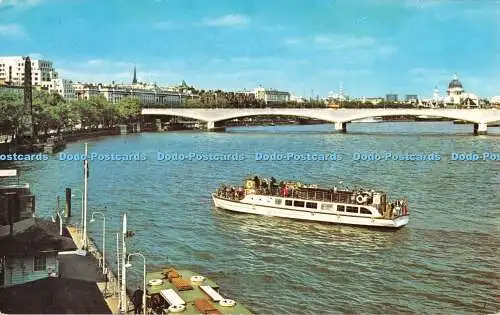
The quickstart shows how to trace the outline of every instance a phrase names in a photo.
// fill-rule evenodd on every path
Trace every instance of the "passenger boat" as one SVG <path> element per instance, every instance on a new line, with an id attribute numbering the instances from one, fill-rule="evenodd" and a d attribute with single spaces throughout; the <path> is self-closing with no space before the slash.
<path id="1" fill-rule="evenodd" d="M 282 181 L 278 183 L 275 178 L 266 179 L 255 176 L 246 179 L 243 187 L 230 187 L 222 185 L 212 195 L 215 206 L 219 208 L 231 211 L 312 221 L 377 227 L 398 228 L 405 226 L 409 221 L 408 203 L 407 198 L 398 199 L 391 202 L 385 192 L 363 189 L 350 190 L 346 188 L 321 188 L 316 185 L 309 185 L 294 181 Z"/>
<path id="2" fill-rule="evenodd" d="M 162 271 L 146 273 L 147 299 L 148 313 L 157 314 L 173 313 L 192 314 L 252 314 L 244 305 L 221 295 L 218 285 L 211 280 L 203 276 L 188 270 L 177 270 L 173 268 L 169 268 Z"/>

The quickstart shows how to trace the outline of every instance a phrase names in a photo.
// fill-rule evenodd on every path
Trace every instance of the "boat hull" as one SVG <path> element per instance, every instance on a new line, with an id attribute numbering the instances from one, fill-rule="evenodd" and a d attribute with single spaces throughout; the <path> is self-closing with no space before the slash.
<path id="1" fill-rule="evenodd" d="M 221 198 L 215 195 L 212 195 L 213 200 L 216 207 L 222 209 L 236 212 L 278 217 L 310 221 L 330 223 L 351 225 L 355 225 L 388 228 L 399 228 L 405 226 L 408 222 L 409 216 L 401 216 L 392 220 L 358 216 L 334 213 L 329 213 L 322 211 L 309 209 L 299 210 L 280 208 L 270 206 L 247 203 L 239 201 Z"/>

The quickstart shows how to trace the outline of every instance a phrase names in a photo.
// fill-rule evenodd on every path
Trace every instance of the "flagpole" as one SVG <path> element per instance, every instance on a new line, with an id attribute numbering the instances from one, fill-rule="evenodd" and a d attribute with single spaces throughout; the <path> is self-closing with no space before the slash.
<path id="1" fill-rule="evenodd" d="M 125 239 L 127 231 L 127 217 L 125 212 L 123 215 L 123 220 L 122 243 L 122 255 L 121 259 L 122 261 L 121 268 L 122 266 L 121 282 L 120 305 L 120 310 L 122 314 L 126 314 L 128 310 L 127 309 L 126 283 L 126 269 L 125 265 L 126 253 L 126 246 Z"/>
<path id="2" fill-rule="evenodd" d="M 86 142 L 85 144 L 85 149 L 84 156 L 85 154 L 84 167 L 84 217 L 83 244 L 85 251 L 87 248 L 87 240 L 88 242 L 87 235 L 87 213 L 88 191 L 88 146 Z"/>

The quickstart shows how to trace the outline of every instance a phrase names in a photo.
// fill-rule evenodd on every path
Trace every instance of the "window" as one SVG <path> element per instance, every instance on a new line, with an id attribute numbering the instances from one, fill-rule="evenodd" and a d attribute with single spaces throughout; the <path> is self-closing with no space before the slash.
<path id="1" fill-rule="evenodd" d="M 302 201 L 294 201 L 294 206 L 297 207 L 304 207 L 305 203 Z"/>
<path id="2" fill-rule="evenodd" d="M 353 213 L 358 213 L 358 207 L 348 206 L 346 208 L 346 212 Z"/>
<path id="3" fill-rule="evenodd" d="M 40 255 L 34 257 L 34 271 L 45 271 L 46 269 L 46 256 L 42 255 Z"/>
<path id="4" fill-rule="evenodd" d="M 315 209 L 317 209 L 317 203 L 309 202 L 306 203 L 306 208 Z"/>
<path id="5" fill-rule="evenodd" d="M 285 205 L 288 206 L 292 206 L 292 200 L 285 200 Z"/>
<path id="6" fill-rule="evenodd" d="M 337 212 L 345 212 L 345 206 L 341 205 L 338 205 L 337 208 Z"/>
<path id="7" fill-rule="evenodd" d="M 372 214 L 370 210 L 367 209 L 362 207 L 361 209 L 360 207 L 360 213 L 363 214 L 367 214 L 371 215 Z"/>
<path id="8" fill-rule="evenodd" d="M 282 201 L 282 199 L 275 199 L 275 204 L 277 205 L 281 205 Z"/>
<path id="9" fill-rule="evenodd" d="M 332 210 L 333 208 L 333 204 L 322 204 L 321 209 L 324 210 Z"/>

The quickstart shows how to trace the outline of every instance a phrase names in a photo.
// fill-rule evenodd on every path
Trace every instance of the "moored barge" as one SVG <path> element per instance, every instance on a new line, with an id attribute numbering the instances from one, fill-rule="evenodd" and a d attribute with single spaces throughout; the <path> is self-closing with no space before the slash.
<path id="1" fill-rule="evenodd" d="M 238 212 L 311 221 L 376 227 L 397 228 L 405 226 L 409 219 L 408 202 L 407 197 L 390 201 L 386 192 L 365 189 L 329 188 L 322 188 L 317 185 L 305 184 L 295 181 L 282 181 L 278 183 L 275 178 L 266 179 L 255 176 L 246 179 L 243 187 L 231 187 L 223 185 L 212 195 L 215 206 L 222 209 Z"/>

